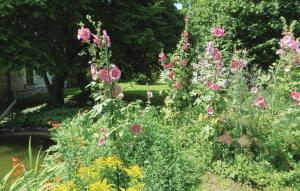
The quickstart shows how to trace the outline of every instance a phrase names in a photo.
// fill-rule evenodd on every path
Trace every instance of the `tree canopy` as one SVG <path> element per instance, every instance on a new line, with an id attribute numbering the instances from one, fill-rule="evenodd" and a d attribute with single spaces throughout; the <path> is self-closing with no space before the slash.
<path id="1" fill-rule="evenodd" d="M 0 5 L 0 15 L 1 19 L 0 32 L 0 66 L 15 70 L 25 66 L 32 68 L 39 74 L 43 76 L 47 85 L 50 94 L 54 103 L 63 103 L 63 88 L 64 82 L 71 72 L 86 72 L 88 67 L 88 59 L 84 56 L 77 56 L 82 47 L 76 38 L 79 22 L 84 20 L 87 14 L 91 15 L 94 20 L 100 20 L 103 24 L 103 28 L 107 30 L 112 40 L 113 59 L 115 63 L 119 65 L 123 71 L 124 77 L 128 78 L 132 78 L 134 73 L 140 72 L 149 74 L 154 69 L 158 67 L 157 55 L 162 48 L 169 49 L 174 45 L 179 37 L 180 31 L 183 25 L 179 11 L 175 8 L 173 0 L 156 0 L 140 1 L 136 0 L 128 2 L 113 0 L 89 0 L 73 1 L 67 0 L 63 1 L 29 0 L 3 0 Z M 50 73 L 53 77 L 52 81 L 47 79 L 46 72 Z"/>

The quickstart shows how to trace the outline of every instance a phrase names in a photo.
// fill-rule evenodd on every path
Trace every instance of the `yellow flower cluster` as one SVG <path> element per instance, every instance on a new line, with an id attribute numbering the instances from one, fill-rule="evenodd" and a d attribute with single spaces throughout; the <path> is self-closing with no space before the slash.
<path id="1" fill-rule="evenodd" d="M 90 166 L 81 166 L 78 170 L 76 175 L 82 185 L 79 187 L 83 187 L 90 191 L 113 191 L 117 190 L 126 191 L 140 191 L 144 190 L 144 184 L 140 181 L 142 181 L 143 175 L 142 171 L 139 166 L 135 165 L 127 168 L 117 157 L 113 156 L 107 157 L 101 157 L 93 162 Z M 53 191 L 78 191 L 78 185 L 76 186 L 73 182 L 69 181 L 69 182 L 58 185 Z M 117 174 L 122 174 L 122 177 L 129 177 L 125 179 L 119 181 L 126 181 L 125 184 L 130 186 L 126 188 L 117 188 L 116 184 L 117 185 L 121 185 L 120 184 L 111 180 L 110 181 L 111 177 Z"/>

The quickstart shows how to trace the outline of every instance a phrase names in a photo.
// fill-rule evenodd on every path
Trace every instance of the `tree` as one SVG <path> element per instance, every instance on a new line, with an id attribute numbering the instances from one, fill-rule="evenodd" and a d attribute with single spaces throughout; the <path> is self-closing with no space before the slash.
<path id="1" fill-rule="evenodd" d="M 224 27 L 226 31 L 226 36 L 224 44 L 224 48 L 231 51 L 235 46 L 238 48 L 245 48 L 249 51 L 249 55 L 252 59 L 251 63 L 259 65 L 266 68 L 278 58 L 275 53 L 278 48 L 278 39 L 280 39 L 283 28 L 283 24 L 280 19 L 280 17 L 284 17 L 289 24 L 294 20 L 300 20 L 300 1 L 270 0 L 261 1 L 253 0 L 214 0 L 210 1 L 202 0 L 182 0 L 187 10 L 188 4 L 192 4 L 191 17 L 191 25 L 190 23 L 191 32 L 198 45 L 202 44 L 206 41 L 206 37 L 212 27 L 220 25 Z M 299 34 L 300 26 L 298 22 L 295 32 Z"/>
<path id="2" fill-rule="evenodd" d="M 15 70 L 25 66 L 34 69 L 37 73 L 43 77 L 48 89 L 51 105 L 63 104 L 64 100 L 63 92 L 64 82 L 71 72 L 80 72 L 87 71 L 88 65 L 87 57 L 78 55 L 82 48 L 82 46 L 76 38 L 79 22 L 84 21 L 87 14 L 91 15 L 93 19 L 102 21 L 104 27 L 108 32 L 112 40 L 114 53 L 112 58 L 116 64 L 120 65 L 127 78 L 132 78 L 135 72 L 151 73 L 152 70 L 158 67 L 157 55 L 162 48 L 170 49 L 176 42 L 179 36 L 182 24 L 181 20 L 181 16 L 174 6 L 173 0 L 154 0 L 142 1 L 134 0 L 129 2 L 114 0 L 87 0 L 75 1 L 67 0 L 61 1 L 55 0 L 51 1 L 43 0 L 3 0 L 0 5 L 0 17 L 1 21 L 0 32 L 0 66 Z M 47 73 L 53 76 L 52 80 L 48 79 Z M 168 8 L 168 12 L 164 11 Z"/>
<path id="3" fill-rule="evenodd" d="M 180 12 L 174 5 L 174 0 L 147 0 L 143 1 L 137 0 L 131 0 L 129 4 L 127 1 L 112 0 L 110 6 L 110 15 L 107 20 L 103 20 L 104 28 L 107 28 L 112 38 L 113 61 L 120 66 L 123 71 L 124 77 L 127 79 L 132 79 L 136 73 L 142 73 L 150 76 L 153 71 L 158 71 L 159 68 L 158 57 L 159 52 L 163 49 L 170 51 L 173 49 L 180 38 L 180 34 L 184 27 L 183 18 Z"/>

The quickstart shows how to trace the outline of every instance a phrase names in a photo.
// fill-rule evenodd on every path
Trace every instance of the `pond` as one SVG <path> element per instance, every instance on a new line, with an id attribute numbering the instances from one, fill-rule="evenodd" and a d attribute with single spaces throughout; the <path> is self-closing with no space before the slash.
<path id="1" fill-rule="evenodd" d="M 12 162 L 11 157 L 15 157 L 19 158 L 21 162 L 22 162 L 26 165 L 28 162 L 28 150 L 29 138 L 27 137 L 18 138 L 12 137 L 14 138 L 0 138 L 0 181 L 12 168 Z M 51 144 L 51 141 L 49 140 L 34 137 L 32 138 L 32 142 L 33 158 L 35 159 L 40 149 L 43 153 Z"/>

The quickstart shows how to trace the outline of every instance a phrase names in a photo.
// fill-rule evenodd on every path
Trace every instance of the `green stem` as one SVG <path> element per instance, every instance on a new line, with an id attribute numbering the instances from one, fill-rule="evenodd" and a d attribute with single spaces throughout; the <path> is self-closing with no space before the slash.
<path id="1" fill-rule="evenodd" d="M 110 69 L 109 54 L 107 45 L 105 45 L 106 60 L 108 74 L 108 78 L 109 86 L 108 84 L 109 92 L 109 99 L 113 98 L 112 97 L 111 83 L 110 74 Z"/>

